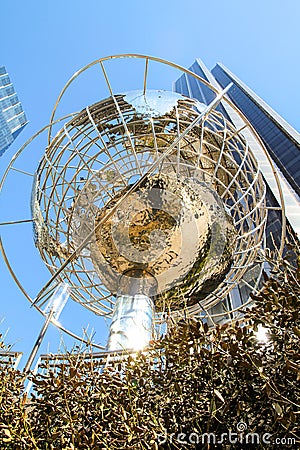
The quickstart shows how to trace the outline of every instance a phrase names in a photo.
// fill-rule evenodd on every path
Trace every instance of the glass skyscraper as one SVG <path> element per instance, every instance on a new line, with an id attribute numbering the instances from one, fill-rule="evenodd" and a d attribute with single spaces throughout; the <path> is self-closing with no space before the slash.
<path id="1" fill-rule="evenodd" d="M 20 102 L 4 66 L 0 66 L 0 156 L 4 153 L 16 138 L 26 125 L 28 123 Z"/>
<path id="2" fill-rule="evenodd" d="M 279 206 L 281 202 L 280 193 L 277 187 L 274 174 L 268 161 L 270 157 L 280 183 L 285 206 L 285 211 L 289 232 L 300 234 L 300 134 L 295 130 L 268 105 L 247 86 L 223 65 L 218 64 L 210 71 L 200 59 L 196 59 L 189 70 L 195 73 L 220 91 L 230 83 L 234 84 L 226 94 L 233 104 L 243 113 L 255 130 L 257 134 L 250 130 L 241 116 L 225 101 L 221 102 L 217 108 L 240 132 L 247 140 L 251 149 L 257 160 L 266 185 L 267 191 L 268 220 L 266 230 L 266 242 L 268 249 L 279 245 L 282 226 L 282 218 Z M 207 86 L 192 76 L 184 73 L 174 84 L 173 90 L 189 97 L 194 98 L 205 104 L 209 104 L 214 98 L 216 94 Z M 245 283 L 241 283 L 224 301 L 223 306 L 226 310 L 226 303 L 230 303 L 227 309 L 231 309 L 248 300 L 249 292 Z M 249 281 L 254 280 L 257 275 L 255 268 L 249 268 Z M 260 139 L 267 150 L 268 155 L 264 152 Z M 214 314 L 219 312 L 212 310 Z"/>

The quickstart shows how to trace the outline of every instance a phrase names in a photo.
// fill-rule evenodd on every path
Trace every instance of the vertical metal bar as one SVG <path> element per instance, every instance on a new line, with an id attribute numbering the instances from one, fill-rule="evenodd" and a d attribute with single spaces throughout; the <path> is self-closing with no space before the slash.
<path id="1" fill-rule="evenodd" d="M 13 369 L 14 368 L 16 371 L 17 369 L 19 364 L 22 357 L 22 353 L 19 353 L 15 361 Z"/>
<path id="2" fill-rule="evenodd" d="M 112 98 L 114 102 L 118 112 L 121 120 L 123 124 L 124 129 L 130 144 L 135 160 L 137 169 L 139 170 L 140 175 L 142 175 L 141 169 L 140 166 L 135 149 L 135 147 L 130 133 L 126 122 L 122 111 L 118 102 L 112 90 L 106 71 L 102 61 L 100 61 L 100 63 L 106 82 L 110 92 Z"/>
<path id="3" fill-rule="evenodd" d="M 33 383 L 32 379 L 28 380 L 24 394 L 25 400 L 25 402 L 31 390 Z M 39 366 L 41 362 L 41 358 L 39 357 L 33 371 L 33 375 L 36 375 L 38 371 Z"/>
<path id="4" fill-rule="evenodd" d="M 35 358 L 43 339 L 50 323 L 55 311 L 52 309 L 48 315 L 36 341 L 30 355 L 24 368 L 24 372 L 26 373 L 30 371 L 31 366 Z"/>
<path id="5" fill-rule="evenodd" d="M 147 82 L 148 66 L 149 59 L 148 61 L 148 58 L 146 58 L 145 63 L 144 81 L 143 88 L 143 94 L 144 96 L 146 92 Z"/>

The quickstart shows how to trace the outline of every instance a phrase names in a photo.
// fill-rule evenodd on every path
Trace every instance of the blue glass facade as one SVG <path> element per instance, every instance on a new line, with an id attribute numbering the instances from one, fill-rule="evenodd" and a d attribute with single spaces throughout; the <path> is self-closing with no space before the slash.
<path id="1" fill-rule="evenodd" d="M 205 66 L 200 60 L 196 60 L 189 69 L 219 90 L 223 89 L 232 82 L 233 86 L 228 93 L 229 98 L 246 117 L 254 128 L 264 143 L 269 154 L 285 179 L 294 196 L 300 195 L 300 141 L 298 133 L 294 130 L 267 105 L 229 71 L 218 63 L 211 72 Z M 266 230 L 266 246 L 271 249 L 279 247 L 282 227 L 282 217 L 277 200 L 266 178 L 266 199 L 269 209 Z M 216 97 L 210 88 L 192 76 L 184 73 L 174 84 L 174 91 L 196 99 L 208 105 Z M 211 310 L 211 314 L 218 314 L 244 303 L 248 300 L 251 289 L 244 283 L 240 283 L 222 302 Z M 236 126 L 233 111 L 223 106 L 221 102 L 217 108 L 224 116 Z M 253 268 L 249 268 L 248 273 L 249 280 L 260 280 L 259 267 L 254 265 Z M 298 210 L 300 205 L 298 197 L 298 206 Z M 290 232 L 294 234 L 291 226 Z"/>
<path id="2" fill-rule="evenodd" d="M 233 86 L 227 94 L 231 100 L 244 114 L 255 129 L 264 143 L 269 154 L 293 190 L 300 196 L 300 138 L 297 139 L 297 133 L 274 112 L 245 85 L 227 69 L 218 63 L 210 72 L 201 61 L 196 60 L 190 68 L 190 70 L 220 89 L 225 87 L 232 82 Z M 174 88 L 177 92 L 197 99 L 206 104 L 212 101 L 215 95 L 209 88 L 198 80 L 189 75 L 183 74 L 174 84 Z M 273 209 L 269 209 L 266 234 L 267 244 L 268 248 L 274 248 L 274 242 L 277 246 L 280 240 L 282 224 L 281 213 Z M 267 182 L 267 204 L 270 208 L 279 206 L 276 199 Z M 230 116 L 221 103 L 218 108 L 227 119 L 232 121 Z"/>
<path id="3" fill-rule="evenodd" d="M 176 92 L 179 92 L 187 96 L 192 96 L 197 99 L 201 102 L 207 104 L 212 101 L 215 97 L 214 92 L 207 86 L 195 78 L 189 75 L 183 74 L 175 83 L 175 88 Z M 190 70 L 203 78 L 208 81 L 205 74 L 199 65 L 195 62 L 190 68 Z"/>
<path id="4" fill-rule="evenodd" d="M 263 105 L 259 101 L 256 96 L 252 96 L 250 91 L 245 89 L 242 85 L 238 83 L 237 78 L 229 75 L 231 74 L 218 64 L 212 69 L 212 73 L 220 85 L 224 88 L 231 82 L 235 84 L 229 91 L 228 96 L 233 102 L 244 114 L 259 134 L 272 158 L 283 174 L 295 191 L 300 197 L 300 147 L 299 143 L 277 119 L 276 115 L 272 115 L 269 111 L 264 109 Z"/>
<path id="5" fill-rule="evenodd" d="M 217 96 L 209 87 L 192 76 L 188 74 L 183 74 L 174 84 L 174 90 L 186 96 L 198 99 L 202 103 L 207 105 Z M 195 61 L 193 65 L 188 69 L 195 73 L 209 83 L 209 80 L 199 64 Z M 222 113 L 228 120 L 231 120 L 221 103 L 215 108 Z"/>
<path id="6" fill-rule="evenodd" d="M 20 102 L 4 66 L 0 66 L 0 156 L 4 153 L 23 129 L 27 123 L 27 119 Z"/>

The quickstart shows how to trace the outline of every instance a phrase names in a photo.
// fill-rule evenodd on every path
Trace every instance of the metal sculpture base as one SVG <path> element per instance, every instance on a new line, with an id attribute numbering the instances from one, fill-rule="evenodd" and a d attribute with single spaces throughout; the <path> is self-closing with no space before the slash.
<path id="1" fill-rule="evenodd" d="M 112 352 L 120 350 L 140 350 L 147 346 L 153 335 L 153 325 L 154 305 L 151 298 L 142 294 L 138 294 L 134 295 L 119 295 L 117 298 L 110 328 L 110 332 L 107 345 L 107 350 Z"/>

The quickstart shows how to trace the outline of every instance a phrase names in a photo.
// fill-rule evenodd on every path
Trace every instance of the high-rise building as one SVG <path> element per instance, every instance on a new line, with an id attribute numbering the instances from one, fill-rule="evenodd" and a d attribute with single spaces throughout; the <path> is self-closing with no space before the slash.
<path id="1" fill-rule="evenodd" d="M 294 129 L 268 105 L 230 71 L 222 65 L 218 63 L 210 72 L 201 60 L 197 59 L 189 69 L 198 75 L 219 90 L 224 88 L 230 83 L 234 83 L 227 95 L 234 104 L 245 116 L 251 124 L 264 144 L 273 163 L 282 187 L 285 204 L 287 220 L 293 230 L 300 235 L 300 134 Z M 269 204 L 275 207 L 277 202 L 280 204 L 279 197 L 275 184 L 274 173 L 270 171 L 270 166 L 257 136 L 245 127 L 241 132 L 248 141 L 253 152 L 259 164 L 267 186 Z M 190 75 L 184 74 L 174 84 L 174 90 L 187 96 L 195 98 L 207 105 L 215 96 L 211 89 Z M 217 108 L 240 130 L 245 124 L 242 119 L 224 100 Z M 278 228 L 281 214 L 277 214 L 269 210 L 268 230 L 276 241 L 276 234 L 280 234 Z"/>
<path id="2" fill-rule="evenodd" d="M 210 71 L 200 59 L 196 59 L 189 70 L 198 75 L 212 86 L 220 91 L 228 85 L 233 83 L 227 94 L 228 98 L 243 114 L 253 127 L 255 132 L 251 130 L 238 112 L 225 101 L 221 102 L 217 108 L 228 120 L 232 122 L 238 131 L 247 140 L 252 151 L 257 160 L 266 185 L 266 195 L 268 210 L 268 219 L 266 229 L 266 241 L 267 247 L 272 248 L 279 245 L 282 227 L 282 217 L 280 207 L 283 195 L 285 207 L 285 215 L 290 233 L 300 235 L 300 134 L 294 129 L 268 105 L 247 86 L 223 65 L 218 64 Z M 209 104 L 216 95 L 207 85 L 194 77 L 185 73 L 174 83 L 173 90 L 189 97 L 194 98 L 205 104 Z M 240 284 L 224 302 L 224 308 L 229 301 L 228 310 L 248 300 L 249 292 L 246 285 Z M 281 184 L 282 193 L 277 187 L 276 176 Z M 273 165 L 273 170 L 269 162 L 271 158 Z M 263 143 L 268 154 L 264 151 L 262 143 Z"/>
<path id="3" fill-rule="evenodd" d="M 16 138 L 26 125 L 28 123 L 20 102 L 4 66 L 0 66 L 0 156 L 4 153 Z"/>

